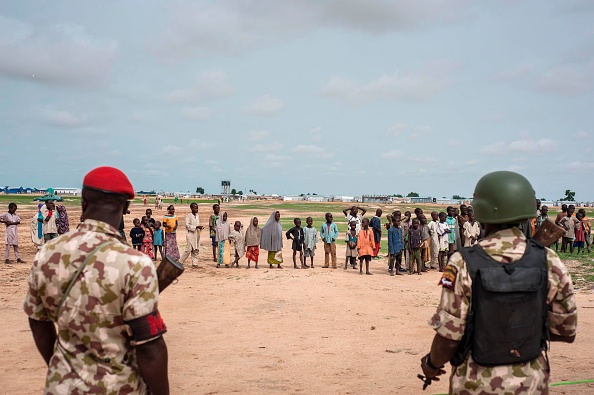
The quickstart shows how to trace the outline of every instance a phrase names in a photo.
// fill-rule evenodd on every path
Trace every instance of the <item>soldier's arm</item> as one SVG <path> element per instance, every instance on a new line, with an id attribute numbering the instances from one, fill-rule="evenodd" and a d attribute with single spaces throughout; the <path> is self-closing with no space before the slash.
<path id="1" fill-rule="evenodd" d="M 169 395 L 168 368 L 168 354 L 164 338 L 160 337 L 147 343 L 144 343 L 135 347 L 140 374 L 150 390 L 151 394 L 156 395 Z"/>
<path id="2" fill-rule="evenodd" d="M 34 340 L 36 346 L 48 367 L 51 357 L 52 357 L 57 336 L 55 327 L 52 321 L 40 321 L 29 318 L 29 324 Z"/>

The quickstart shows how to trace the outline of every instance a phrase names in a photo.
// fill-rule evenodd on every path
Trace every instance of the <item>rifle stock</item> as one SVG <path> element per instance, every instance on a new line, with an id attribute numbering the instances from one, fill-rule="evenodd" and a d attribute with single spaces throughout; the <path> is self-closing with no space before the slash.
<path id="1" fill-rule="evenodd" d="M 542 244 L 546 247 L 549 247 L 557 241 L 564 235 L 566 231 L 561 227 L 557 225 L 551 220 L 548 217 L 542 224 L 535 234 L 533 235 L 533 239 Z"/>
<path id="2" fill-rule="evenodd" d="M 180 263 L 175 260 L 170 256 L 166 255 L 158 266 L 157 271 L 158 283 L 159 289 L 159 293 L 162 293 L 164 289 L 172 283 L 182 274 L 184 270 L 184 266 Z"/>

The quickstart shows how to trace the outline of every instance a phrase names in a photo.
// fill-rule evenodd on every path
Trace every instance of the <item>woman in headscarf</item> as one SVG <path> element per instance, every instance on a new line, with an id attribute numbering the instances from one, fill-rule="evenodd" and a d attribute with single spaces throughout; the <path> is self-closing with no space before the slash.
<path id="1" fill-rule="evenodd" d="M 245 235 L 245 244 L 247 247 L 246 254 L 245 254 L 248 261 L 248 268 L 250 268 L 250 261 L 254 261 L 256 270 L 258 267 L 259 251 L 259 247 L 261 239 L 262 229 L 258 225 L 258 217 L 253 217 L 251 221 L 250 225 L 247 229 Z"/>
<path id="2" fill-rule="evenodd" d="M 175 214 L 175 208 L 172 204 L 167 208 L 168 212 L 166 216 L 165 214 L 163 221 L 163 225 L 165 229 L 165 255 L 170 257 L 177 261 L 180 259 L 180 255 L 179 250 L 177 243 L 176 236 L 176 232 L 178 225 L 178 220 Z"/>
<path id="3" fill-rule="evenodd" d="M 282 253 L 283 242 L 282 233 L 282 226 L 280 222 L 280 211 L 274 211 L 266 223 L 262 230 L 261 237 L 260 247 L 268 252 L 268 262 L 271 269 L 273 265 L 278 265 L 277 268 L 282 268 L 281 263 L 283 262 Z"/>
<path id="4" fill-rule="evenodd" d="M 40 209 L 44 206 L 41 202 L 38 206 L 38 213 L 32 218 L 31 227 L 31 237 L 33 242 L 38 249 L 40 249 L 44 242 L 42 228 L 42 223 L 38 221 L 40 218 L 43 222 L 43 216 Z"/>
<path id="5" fill-rule="evenodd" d="M 229 240 L 230 230 L 230 225 L 228 221 L 227 214 L 225 211 L 216 225 L 216 240 L 218 244 L 217 269 L 223 263 L 227 268 L 231 262 L 231 245 Z"/>
<path id="6" fill-rule="evenodd" d="M 57 224 L 58 234 L 64 234 L 68 232 L 69 230 L 69 222 L 67 213 L 66 208 L 65 206 L 60 204 L 61 205 L 56 205 L 56 210 L 58 211 L 59 215 L 59 216 L 56 221 Z"/>

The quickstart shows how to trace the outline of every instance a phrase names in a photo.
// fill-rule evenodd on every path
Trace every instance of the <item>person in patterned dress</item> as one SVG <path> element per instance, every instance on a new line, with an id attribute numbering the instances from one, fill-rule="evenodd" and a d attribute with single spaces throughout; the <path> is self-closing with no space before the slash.
<path id="1" fill-rule="evenodd" d="M 527 261 L 525 257 L 534 254 L 529 260 L 537 262 L 548 275 L 548 284 L 543 280 L 544 288 L 542 304 L 546 302 L 545 314 L 548 326 L 543 325 L 551 341 L 573 342 L 576 335 L 577 317 L 576 302 L 571 278 L 566 267 L 554 251 L 526 238 L 523 232 L 518 228 L 518 224 L 534 216 L 534 191 L 528 180 L 514 172 L 495 172 L 486 175 L 479 181 L 475 190 L 473 204 L 477 220 L 485 225 L 485 238 L 479 241 L 473 249 L 510 273 L 517 269 L 515 263 Z M 452 368 L 449 393 L 463 395 L 548 394 L 550 373 L 548 360 L 541 350 L 534 359 L 508 364 L 481 365 L 475 361 L 476 355 L 475 343 L 471 343 L 471 352 L 461 355 L 459 364 L 452 358 L 460 356 L 457 352 L 469 323 L 469 313 L 473 311 L 473 284 L 470 266 L 476 267 L 474 262 L 467 263 L 464 256 L 470 256 L 466 249 L 461 253 L 455 253 L 450 260 L 439 283 L 442 287 L 441 299 L 436 312 L 429 321 L 430 326 L 436 331 L 430 353 L 422 358 L 421 366 L 426 378 L 439 380 L 439 376 L 445 373 L 444 365 L 449 361 L 458 366 Z M 542 329 L 534 327 L 532 333 L 543 346 Z M 480 352 L 493 343 L 479 344 Z M 482 303 L 480 298 L 474 304 Z M 521 355 L 514 355 L 521 361 Z M 538 263 L 540 259 L 547 262 Z M 504 318 L 498 317 L 494 322 Z M 509 354 L 518 350 L 512 349 Z M 473 258 L 480 257 L 476 253 Z"/>
<path id="2" fill-rule="evenodd" d="M 158 310 L 159 289 L 155 268 L 150 258 L 122 242 L 117 227 L 135 191 L 124 173 L 112 167 L 100 167 L 89 172 L 84 178 L 81 198 L 83 221 L 77 228 L 46 243 L 36 257 L 28 278 L 28 293 L 23 304 L 36 346 L 47 366 L 44 394 L 60 395 L 75 394 L 169 394 L 167 347 L 163 338 L 166 328 Z"/>

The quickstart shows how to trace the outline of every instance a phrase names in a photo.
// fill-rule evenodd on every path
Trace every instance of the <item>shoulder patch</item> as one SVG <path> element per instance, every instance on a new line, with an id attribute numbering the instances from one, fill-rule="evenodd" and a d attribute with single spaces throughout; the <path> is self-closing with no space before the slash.
<path id="1" fill-rule="evenodd" d="M 457 278 L 458 268 L 454 265 L 448 264 L 445 269 L 442 276 L 437 284 L 440 285 L 451 290 L 453 290 Z"/>

